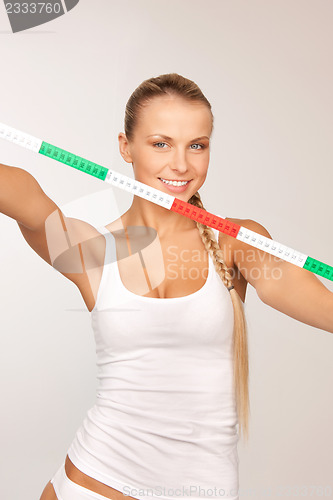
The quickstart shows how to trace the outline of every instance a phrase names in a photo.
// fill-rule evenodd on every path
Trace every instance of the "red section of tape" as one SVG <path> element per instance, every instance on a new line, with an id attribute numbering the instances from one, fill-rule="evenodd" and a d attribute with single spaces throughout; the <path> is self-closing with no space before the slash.
<path id="1" fill-rule="evenodd" d="M 208 212 L 187 202 L 185 202 L 179 199 L 175 198 L 170 210 L 186 216 L 203 224 L 216 229 L 219 231 L 229 235 L 236 238 L 241 226 L 237 224 L 231 222 Z"/>

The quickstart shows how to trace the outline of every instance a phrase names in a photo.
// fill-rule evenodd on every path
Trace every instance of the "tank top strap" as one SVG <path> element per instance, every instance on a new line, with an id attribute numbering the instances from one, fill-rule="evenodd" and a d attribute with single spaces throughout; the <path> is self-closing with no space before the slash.
<path id="1" fill-rule="evenodd" d="M 115 239 L 111 232 L 104 226 L 96 226 L 96 228 L 100 234 L 101 233 L 104 237 L 106 242 L 104 260 L 104 268 L 109 264 L 114 263 L 116 260 L 116 250 Z"/>
<path id="2" fill-rule="evenodd" d="M 219 233 L 219 231 L 215 228 L 210 228 L 212 229 L 217 241 L 218 241 Z"/>
<path id="3" fill-rule="evenodd" d="M 106 241 L 105 260 L 104 265 L 107 264 L 115 263 L 117 259 L 115 238 L 111 232 L 104 226 L 101 229 Z"/>

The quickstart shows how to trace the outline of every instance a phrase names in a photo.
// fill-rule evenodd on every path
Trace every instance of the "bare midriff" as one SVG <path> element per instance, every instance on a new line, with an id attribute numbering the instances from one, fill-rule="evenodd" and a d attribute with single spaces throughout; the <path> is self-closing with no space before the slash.
<path id="1" fill-rule="evenodd" d="M 76 467 L 71 461 L 67 454 L 65 462 L 65 470 L 66 474 L 69 479 L 77 484 L 94 492 L 103 495 L 107 498 L 114 500 L 138 500 L 132 497 L 125 495 L 120 491 L 113 488 L 85 474 Z"/>

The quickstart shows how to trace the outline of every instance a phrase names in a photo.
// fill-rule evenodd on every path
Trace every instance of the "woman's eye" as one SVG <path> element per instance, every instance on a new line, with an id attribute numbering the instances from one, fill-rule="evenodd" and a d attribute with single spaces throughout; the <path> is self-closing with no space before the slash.
<path id="1" fill-rule="evenodd" d="M 200 146 L 200 148 L 193 148 L 196 149 L 204 149 L 205 147 L 206 146 L 202 144 L 198 144 L 199 143 L 195 144 L 192 144 L 192 146 Z M 167 144 L 163 142 L 158 142 L 153 144 L 155 146 L 162 144 Z"/>

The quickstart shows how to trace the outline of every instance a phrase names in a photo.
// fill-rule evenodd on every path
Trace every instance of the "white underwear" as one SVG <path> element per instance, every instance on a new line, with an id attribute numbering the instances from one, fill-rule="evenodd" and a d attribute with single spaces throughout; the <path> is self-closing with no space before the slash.
<path id="1" fill-rule="evenodd" d="M 58 500 L 111 500 L 106 497 L 82 486 L 70 480 L 66 474 L 65 468 L 65 464 L 64 462 L 51 480 L 53 486 Z"/>

